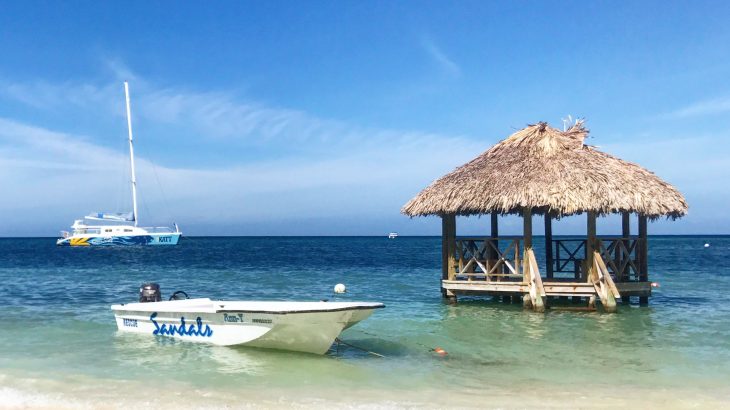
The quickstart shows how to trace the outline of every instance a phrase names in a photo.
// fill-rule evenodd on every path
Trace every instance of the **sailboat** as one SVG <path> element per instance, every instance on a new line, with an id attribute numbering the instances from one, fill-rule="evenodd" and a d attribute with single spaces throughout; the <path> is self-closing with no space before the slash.
<path id="1" fill-rule="evenodd" d="M 173 227 L 138 227 L 137 196 L 134 156 L 129 90 L 128 83 L 124 82 L 128 131 L 128 137 L 130 157 L 132 197 L 133 211 L 128 213 L 93 213 L 75 221 L 71 227 L 73 232 L 61 231 L 61 237 L 57 241 L 58 246 L 105 246 L 128 245 L 176 245 L 182 234 L 176 223 Z"/>

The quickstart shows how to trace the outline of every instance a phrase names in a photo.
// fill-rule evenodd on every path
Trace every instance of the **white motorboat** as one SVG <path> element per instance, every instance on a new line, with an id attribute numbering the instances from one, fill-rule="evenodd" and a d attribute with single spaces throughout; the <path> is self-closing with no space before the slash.
<path id="1" fill-rule="evenodd" d="M 342 331 L 369 317 L 375 309 L 384 307 L 383 303 L 363 302 L 329 302 L 233 301 L 213 300 L 206 298 L 143 302 L 112 305 L 119 331 L 172 337 L 195 342 L 204 342 L 226 346 L 239 345 L 322 354 L 328 350 Z"/>
<path id="2" fill-rule="evenodd" d="M 72 232 L 61 231 L 62 238 L 57 239 L 57 245 L 64 246 L 108 246 L 131 245 L 177 245 L 182 234 L 175 223 L 174 229 L 167 227 L 138 227 L 137 197 L 137 184 L 135 170 L 133 139 L 131 120 L 131 113 L 128 83 L 124 82 L 127 116 L 131 176 L 132 212 L 126 213 L 117 213 L 99 212 L 88 215 L 83 219 L 75 220 L 72 226 Z M 95 224 L 87 224 L 87 220 L 100 222 Z"/>

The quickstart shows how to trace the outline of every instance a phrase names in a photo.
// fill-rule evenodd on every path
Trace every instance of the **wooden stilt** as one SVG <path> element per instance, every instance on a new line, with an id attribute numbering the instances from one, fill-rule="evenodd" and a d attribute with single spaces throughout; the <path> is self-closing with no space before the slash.
<path id="1" fill-rule="evenodd" d="M 594 280 L 593 275 L 594 264 L 593 259 L 593 253 L 596 248 L 596 212 L 589 211 L 587 215 L 587 229 L 586 252 L 586 258 L 583 271 L 586 276 L 584 280 L 591 282 Z"/>
<path id="2" fill-rule="evenodd" d="M 639 215 L 638 227 L 639 229 L 639 237 L 640 241 L 639 245 L 640 261 L 639 271 L 640 275 L 640 281 L 648 281 L 648 242 L 647 221 L 647 217 L 644 215 Z"/>
<path id="3" fill-rule="evenodd" d="M 532 214 L 531 209 L 527 208 L 523 208 L 523 230 L 524 236 L 523 234 L 524 247 L 525 249 L 532 248 Z"/>
<path id="4" fill-rule="evenodd" d="M 624 249 L 628 249 L 630 241 L 630 212 L 622 212 L 622 240 Z M 624 266 L 625 262 L 625 259 L 630 257 L 628 255 L 624 255 L 617 246 L 616 251 L 617 253 L 616 258 L 619 266 Z M 627 272 L 623 271 L 621 272 L 616 272 L 616 278 L 618 282 L 622 282 L 628 280 Z"/>
<path id="5" fill-rule="evenodd" d="M 533 307 L 532 304 L 531 299 L 529 294 L 526 294 L 522 296 L 523 308 L 527 309 L 531 309 Z"/>
<path id="6" fill-rule="evenodd" d="M 456 231 L 455 214 L 447 214 L 442 216 L 442 278 L 445 280 L 455 280 L 456 266 L 455 252 L 456 246 Z M 442 293 L 443 297 L 455 300 L 456 297 L 454 293 L 442 287 Z"/>
<path id="7" fill-rule="evenodd" d="M 523 222 L 524 234 L 523 239 L 524 243 L 523 270 L 523 281 L 528 287 L 529 291 L 526 296 L 529 298 L 531 307 L 538 312 L 544 312 L 545 308 L 546 295 L 542 283 L 538 267 L 532 247 L 532 213 L 530 208 L 523 208 Z"/>
<path id="8" fill-rule="evenodd" d="M 640 241 L 639 246 L 640 259 L 639 274 L 639 281 L 648 282 L 648 238 L 647 219 L 646 215 L 640 214 L 638 222 L 638 232 Z M 639 304 L 642 306 L 648 305 L 648 296 L 639 296 Z"/>
<path id="9" fill-rule="evenodd" d="M 487 265 L 488 269 L 492 269 L 498 257 L 498 252 L 495 250 L 498 249 L 498 239 L 497 239 L 499 235 L 498 230 L 498 215 L 496 212 L 492 212 L 490 216 L 491 222 L 490 236 L 491 238 L 491 246 L 488 247 L 487 258 Z"/>
<path id="10" fill-rule="evenodd" d="M 552 279 L 554 275 L 553 268 L 554 270 L 553 261 L 553 253 L 552 230 L 552 220 L 549 212 L 546 212 L 544 216 L 545 232 L 545 240 L 546 262 L 546 276 L 548 279 Z"/>

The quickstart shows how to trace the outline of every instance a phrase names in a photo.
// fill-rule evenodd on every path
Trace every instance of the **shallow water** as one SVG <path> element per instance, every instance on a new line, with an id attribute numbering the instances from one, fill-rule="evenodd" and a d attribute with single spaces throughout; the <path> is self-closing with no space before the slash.
<path id="1" fill-rule="evenodd" d="M 724 296 L 730 294 L 730 237 L 650 237 L 650 278 L 660 283 L 647 307 L 620 305 L 618 314 L 552 311 L 540 315 L 484 298 L 463 299 L 455 306 L 444 304 L 439 296 L 440 238 L 306 237 L 272 238 L 186 238 L 178 247 L 95 248 L 81 249 L 56 247 L 53 239 L 0 239 L 0 397 L 9 406 L 54 407 L 62 404 L 74 407 L 170 406 L 181 404 L 200 406 L 318 407 L 323 405 L 401 407 L 564 405 L 617 405 L 644 400 L 670 407 L 729 405 L 730 401 L 730 307 Z M 344 341 L 387 356 L 383 359 L 346 346 L 334 347 L 324 356 L 243 348 L 220 347 L 116 332 L 110 304 L 136 300 L 139 284 L 150 280 L 162 284 L 163 296 L 184 289 L 193 297 L 270 300 L 370 300 L 383 302 L 388 306 L 343 334 Z M 345 283 L 349 292 L 339 297 L 332 294 L 334 284 Z M 449 352 L 444 358 L 428 350 L 438 346 Z"/>

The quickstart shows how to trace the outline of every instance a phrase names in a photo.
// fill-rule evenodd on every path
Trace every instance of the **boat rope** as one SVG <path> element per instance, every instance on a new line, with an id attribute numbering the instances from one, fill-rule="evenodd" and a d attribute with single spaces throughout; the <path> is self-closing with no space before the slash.
<path id="1" fill-rule="evenodd" d="M 441 356 L 445 356 L 449 353 L 440 347 L 430 347 L 424 344 L 417 341 L 413 341 L 412 343 L 414 343 L 424 348 L 429 352 L 433 352 Z M 383 339 L 378 335 L 374 334 L 360 329 L 358 329 L 359 332 L 367 335 L 381 339 Z M 338 340 L 340 339 L 335 339 Z"/>
<path id="2" fill-rule="evenodd" d="M 387 357 L 383 355 L 372 351 L 370 351 L 364 348 L 353 345 L 343 341 L 339 338 L 335 338 L 335 340 L 338 344 L 342 344 L 356 349 L 378 357 L 384 358 Z"/>

